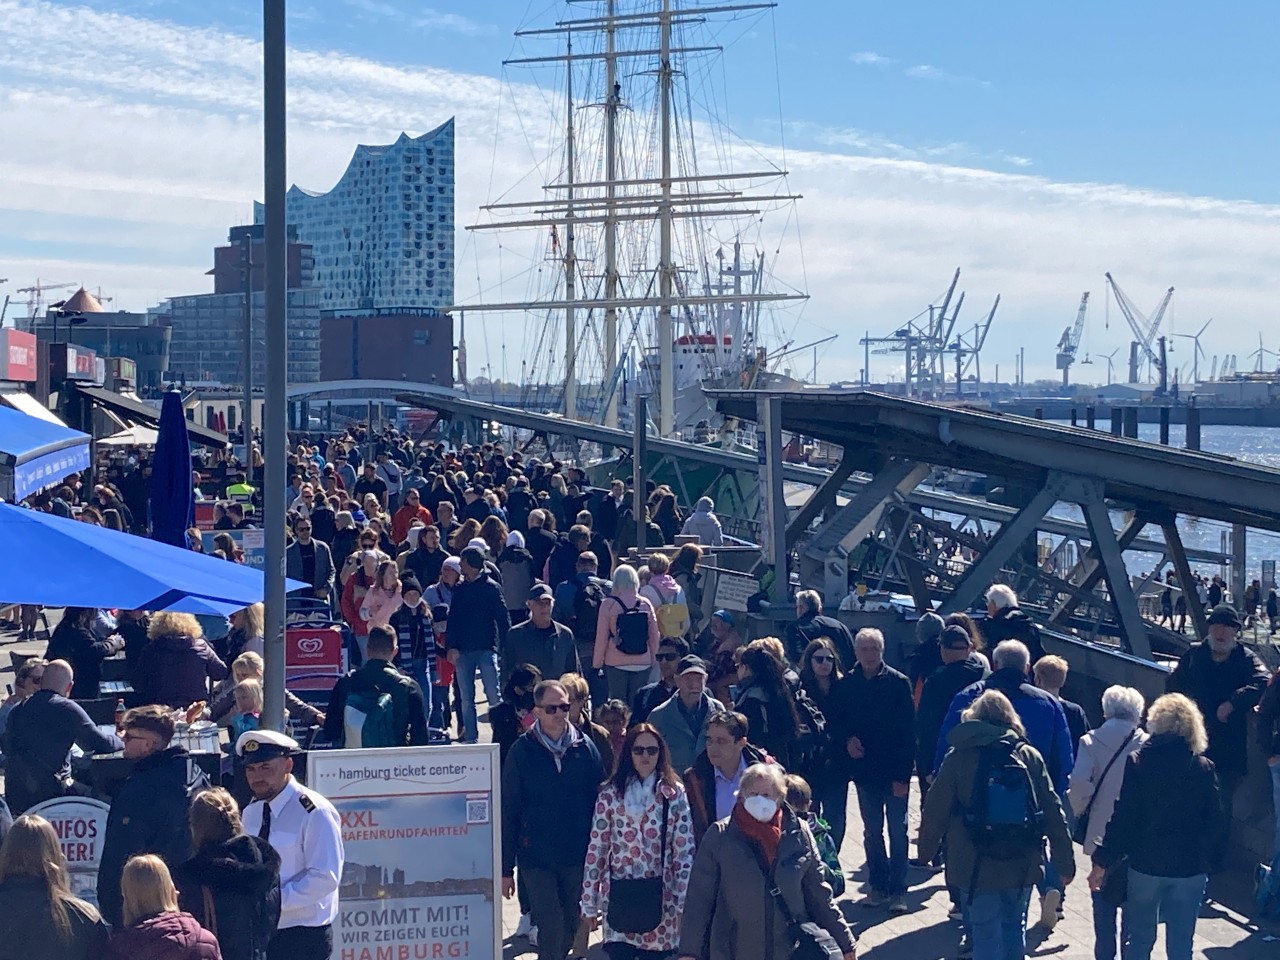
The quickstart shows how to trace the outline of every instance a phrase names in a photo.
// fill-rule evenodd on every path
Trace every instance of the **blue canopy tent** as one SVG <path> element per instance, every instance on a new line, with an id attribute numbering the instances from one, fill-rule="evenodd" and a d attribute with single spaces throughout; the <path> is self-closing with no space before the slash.
<path id="1" fill-rule="evenodd" d="M 264 574 L 260 570 L 118 531 L 7 504 L 0 504 L 0 582 L 6 603 L 177 611 L 223 616 L 264 599 Z M 286 579 L 286 590 L 306 589 L 307 584 Z"/>
<path id="2" fill-rule="evenodd" d="M 158 436 L 154 452 L 149 489 L 149 503 L 151 535 L 154 540 L 179 547 L 186 546 L 186 531 L 193 525 L 194 491 L 191 454 L 186 420 L 180 394 L 173 389 L 164 393 Z"/>
<path id="3" fill-rule="evenodd" d="M 60 482 L 70 474 L 87 469 L 90 465 L 90 438 L 87 434 L 25 414 L 0 405 L 0 499 L 16 502 Z"/>

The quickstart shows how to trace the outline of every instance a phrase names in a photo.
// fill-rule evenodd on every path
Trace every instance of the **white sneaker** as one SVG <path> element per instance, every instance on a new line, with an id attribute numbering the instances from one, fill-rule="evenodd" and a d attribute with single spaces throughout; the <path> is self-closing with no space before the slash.
<path id="1" fill-rule="evenodd" d="M 528 937 L 533 928 L 530 914 L 521 914 L 514 936 L 518 937 Z"/>
<path id="2" fill-rule="evenodd" d="M 1059 919 L 1059 907 L 1062 901 L 1062 892 L 1051 887 L 1041 899 L 1040 916 L 1037 926 L 1050 932 L 1054 929 Z"/>

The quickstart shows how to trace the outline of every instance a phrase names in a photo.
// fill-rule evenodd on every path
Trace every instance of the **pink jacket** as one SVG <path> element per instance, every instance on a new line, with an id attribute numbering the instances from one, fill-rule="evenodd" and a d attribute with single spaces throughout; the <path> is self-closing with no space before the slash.
<path id="1" fill-rule="evenodd" d="M 400 591 L 396 589 L 388 593 L 385 589 L 374 587 L 367 592 L 362 604 L 362 610 L 368 613 L 366 630 L 374 626 L 389 626 L 390 618 L 402 607 L 403 603 Z"/>
<path id="2" fill-rule="evenodd" d="M 694 853 L 690 806 L 683 786 L 670 787 L 659 784 L 651 804 L 637 818 L 630 815 L 616 788 L 610 782 L 598 794 L 585 866 L 580 909 L 584 916 L 607 916 L 612 877 L 635 879 L 661 875 L 663 879 L 662 920 L 654 930 L 641 934 L 621 934 L 605 929 L 606 940 L 618 939 L 646 951 L 665 952 L 675 950 L 679 943 L 680 925 Z M 660 864 L 663 797 L 669 799 L 665 862 Z"/>
<path id="3" fill-rule="evenodd" d="M 619 667 L 624 666 L 651 666 L 655 663 L 660 639 L 656 616 L 652 603 L 648 599 L 634 594 L 628 595 L 615 595 L 605 598 L 600 607 L 597 623 L 597 630 L 592 665 L 595 670 L 603 666 Z M 637 602 L 646 610 L 649 623 L 649 639 L 647 653 L 636 655 L 622 654 L 616 643 L 618 618 L 625 610 L 633 609 Z"/>

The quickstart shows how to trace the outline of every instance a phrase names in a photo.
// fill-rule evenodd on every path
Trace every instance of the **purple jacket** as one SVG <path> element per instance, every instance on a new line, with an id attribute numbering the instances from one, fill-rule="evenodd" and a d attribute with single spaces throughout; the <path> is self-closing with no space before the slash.
<path id="1" fill-rule="evenodd" d="M 109 955 L 112 960 L 223 960 L 216 938 L 188 913 L 163 913 L 140 921 L 132 926 L 119 930 L 112 936 Z"/>
<path id="2" fill-rule="evenodd" d="M 175 709 L 184 708 L 195 702 L 208 698 L 208 680 L 222 680 L 228 676 L 228 668 L 204 640 L 185 636 L 164 636 L 153 639 L 140 651 L 133 677 L 133 684 L 140 703 L 165 705 Z"/>

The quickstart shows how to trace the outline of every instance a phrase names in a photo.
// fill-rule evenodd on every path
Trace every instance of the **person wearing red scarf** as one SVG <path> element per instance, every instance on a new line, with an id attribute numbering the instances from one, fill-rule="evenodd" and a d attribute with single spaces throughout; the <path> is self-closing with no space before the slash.
<path id="1" fill-rule="evenodd" d="M 682 960 L 786 960 L 794 949 L 784 912 L 774 903 L 771 912 L 760 905 L 771 903 L 770 886 L 774 883 L 796 923 L 814 922 L 832 937 L 846 960 L 856 960 L 856 940 L 834 901 L 815 842 L 806 823 L 784 804 L 784 772 L 777 764 L 756 763 L 743 773 L 736 802 L 730 815 L 709 828 L 698 846 L 689 882 L 677 956 Z M 762 871 L 757 849 L 770 869 Z"/>

